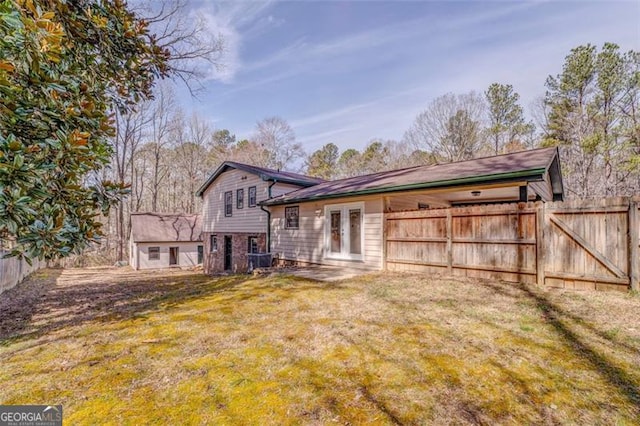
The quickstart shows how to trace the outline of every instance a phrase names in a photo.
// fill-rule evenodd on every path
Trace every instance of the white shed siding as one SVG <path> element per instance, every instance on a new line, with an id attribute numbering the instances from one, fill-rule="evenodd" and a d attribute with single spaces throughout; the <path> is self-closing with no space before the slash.
<path id="1" fill-rule="evenodd" d="M 258 175 L 234 169 L 223 172 L 207 189 L 203 195 L 203 232 L 250 233 L 267 233 L 267 214 L 259 206 L 253 207 L 248 207 L 248 187 L 256 186 L 256 197 L 258 203 L 268 198 L 268 187 L 274 182 L 268 181 L 263 181 Z M 295 185 L 276 183 L 272 188 L 272 197 L 290 192 L 300 188 Z M 224 209 L 224 193 L 232 190 L 233 197 L 231 217 L 226 217 Z M 237 189 L 244 189 L 244 205 L 242 209 L 236 209 Z"/>
<path id="2" fill-rule="evenodd" d="M 197 265 L 198 256 L 197 247 L 205 243 L 200 242 L 196 243 L 186 242 L 166 242 L 160 243 L 155 242 L 151 243 L 135 243 L 135 261 L 134 269 L 145 269 L 166 268 L 170 267 L 169 262 L 169 247 L 179 247 L 179 252 L 178 267 L 192 267 Z M 148 251 L 149 247 L 160 247 L 160 258 L 156 260 L 149 260 Z"/>
<path id="3" fill-rule="evenodd" d="M 299 206 L 300 221 L 298 230 L 284 229 L 284 216 L 285 206 L 276 206 L 271 208 L 272 216 L 272 236 L 271 245 L 273 254 L 287 260 L 293 260 L 313 263 L 364 269 L 378 270 L 382 269 L 383 263 L 383 216 L 382 197 L 376 198 L 350 198 L 295 204 Z M 364 220 L 363 224 L 364 236 L 364 261 L 325 259 L 325 216 L 324 209 L 326 205 L 357 202 L 364 201 Z"/>
<path id="4" fill-rule="evenodd" d="M 129 263 L 132 268 L 137 270 L 138 268 L 138 249 L 136 244 L 134 243 L 132 238 L 130 236 L 129 243 Z"/>

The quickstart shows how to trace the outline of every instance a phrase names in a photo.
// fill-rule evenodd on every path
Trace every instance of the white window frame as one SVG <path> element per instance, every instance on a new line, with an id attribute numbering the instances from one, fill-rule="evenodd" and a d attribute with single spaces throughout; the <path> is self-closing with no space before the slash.
<path id="1" fill-rule="evenodd" d="M 325 227 L 324 250 L 324 258 L 331 260 L 339 260 L 364 261 L 365 253 L 365 202 L 355 202 L 351 203 L 347 203 L 324 205 L 324 223 Z M 360 209 L 360 235 L 360 240 L 361 254 L 354 254 L 350 253 L 349 216 L 349 210 Z M 341 210 L 341 253 L 336 253 L 331 252 L 331 211 Z"/>

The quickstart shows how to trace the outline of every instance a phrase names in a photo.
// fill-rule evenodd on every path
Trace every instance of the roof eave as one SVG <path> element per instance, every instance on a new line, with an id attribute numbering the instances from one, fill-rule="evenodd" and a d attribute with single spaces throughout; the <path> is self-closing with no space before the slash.
<path id="1" fill-rule="evenodd" d="M 232 167 L 228 164 L 229 163 L 225 161 L 217 168 L 205 182 L 195 193 L 196 196 L 201 197 L 202 197 L 207 188 L 211 185 L 216 178 L 223 172 L 226 167 Z"/>
<path id="2" fill-rule="evenodd" d="M 292 184 L 297 185 L 303 187 L 309 187 L 317 185 L 323 182 L 314 182 L 298 180 L 291 178 L 286 178 L 270 176 L 265 174 L 261 174 L 261 178 L 266 181 L 270 181 L 288 184 Z"/>
<path id="3" fill-rule="evenodd" d="M 300 180 L 292 178 L 287 178 L 277 177 L 263 172 L 259 173 L 246 167 L 240 163 L 225 161 L 216 170 L 195 193 L 196 196 L 201 197 L 207 189 L 217 178 L 221 174 L 229 167 L 244 171 L 248 173 L 256 174 L 263 180 L 297 185 L 303 187 L 308 187 L 316 185 L 323 182 L 314 182 L 306 180 Z"/>
<path id="4" fill-rule="evenodd" d="M 201 243 L 205 240 L 202 239 L 198 240 L 171 240 L 167 241 L 163 240 L 136 240 L 134 238 L 132 242 L 136 244 L 141 243 L 149 244 L 158 243 L 168 244 L 177 243 Z"/>
<path id="5" fill-rule="evenodd" d="M 543 180 L 547 168 L 537 168 L 523 171 L 485 175 L 454 179 L 445 180 L 415 184 L 399 185 L 395 186 L 347 192 L 343 192 L 314 196 L 285 199 L 273 199 L 262 201 L 259 205 L 272 206 L 298 203 L 304 202 L 364 195 L 370 195 L 393 192 L 424 189 L 434 189 L 448 186 L 453 187 L 469 184 L 480 183 L 497 183 L 520 180 L 528 177 L 530 181 L 537 180 Z"/>
<path id="6" fill-rule="evenodd" d="M 551 182 L 550 183 L 553 193 L 553 201 L 564 201 L 564 187 L 561 169 L 561 165 L 560 158 L 559 149 L 560 148 L 556 147 L 556 154 L 551 161 L 548 168 Z"/>

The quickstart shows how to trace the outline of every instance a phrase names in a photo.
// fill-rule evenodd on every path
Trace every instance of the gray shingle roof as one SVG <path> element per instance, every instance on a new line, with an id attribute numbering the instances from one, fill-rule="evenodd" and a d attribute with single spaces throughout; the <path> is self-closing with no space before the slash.
<path id="1" fill-rule="evenodd" d="M 549 170 L 553 193 L 562 197 L 562 182 L 560 174 L 557 148 L 538 149 L 445 164 L 421 166 L 383 172 L 321 183 L 308 188 L 297 190 L 260 203 L 264 205 L 288 204 L 303 201 L 359 195 L 453 186 L 467 184 L 496 182 L 510 180 L 521 180 L 542 181 Z"/>
<path id="2" fill-rule="evenodd" d="M 319 183 L 326 182 L 322 179 L 308 176 L 296 173 L 271 169 L 230 161 L 224 161 L 212 174 L 207 180 L 196 192 L 196 196 L 201 196 L 204 192 L 219 175 L 230 168 L 237 169 L 260 176 L 262 179 L 297 185 L 303 187 L 308 187 Z"/>
<path id="3" fill-rule="evenodd" d="M 202 241 L 202 224 L 200 215 L 176 213 L 131 213 L 131 235 L 134 242 L 189 242 Z"/>

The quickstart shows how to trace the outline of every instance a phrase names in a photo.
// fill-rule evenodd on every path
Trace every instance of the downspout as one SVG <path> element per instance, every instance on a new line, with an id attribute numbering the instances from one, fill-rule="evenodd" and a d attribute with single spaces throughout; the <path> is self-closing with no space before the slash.
<path id="1" fill-rule="evenodd" d="M 267 253 L 271 253 L 271 215 L 270 211 L 266 209 L 261 204 L 260 209 L 267 214 L 267 230 L 266 241 Z M 272 188 L 278 181 L 274 179 L 272 183 L 268 187 L 268 199 L 272 199 Z"/>

